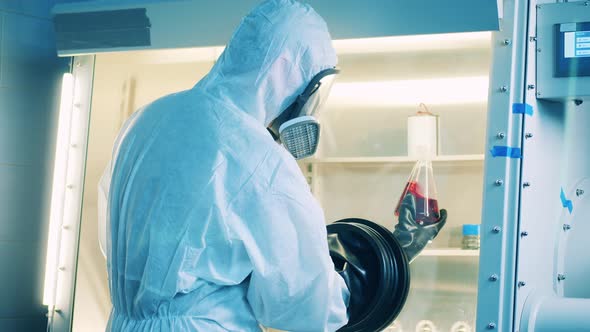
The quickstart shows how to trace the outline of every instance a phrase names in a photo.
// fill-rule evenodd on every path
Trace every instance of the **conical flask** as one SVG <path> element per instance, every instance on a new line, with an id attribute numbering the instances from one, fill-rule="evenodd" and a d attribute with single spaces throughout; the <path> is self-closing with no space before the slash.
<path id="1" fill-rule="evenodd" d="M 413 168 L 407 183 L 403 191 L 395 210 L 395 216 L 399 217 L 401 205 L 407 195 L 412 195 L 414 200 L 408 200 L 414 204 L 414 208 L 409 211 L 413 213 L 414 221 L 420 225 L 429 225 L 437 223 L 440 217 L 438 204 L 436 187 L 433 174 L 432 162 L 429 160 L 419 160 Z"/>

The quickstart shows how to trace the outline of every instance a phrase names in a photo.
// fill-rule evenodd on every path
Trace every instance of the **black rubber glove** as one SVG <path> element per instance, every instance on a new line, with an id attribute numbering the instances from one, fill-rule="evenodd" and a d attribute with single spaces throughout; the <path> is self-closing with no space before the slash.
<path id="1" fill-rule="evenodd" d="M 440 210 L 440 216 L 437 222 L 429 225 L 420 225 L 415 221 L 416 209 L 416 199 L 412 194 L 408 193 L 404 198 L 400 206 L 399 213 L 399 221 L 393 233 L 403 248 L 410 263 L 422 251 L 429 241 L 433 240 L 444 226 L 446 222 L 447 212 L 445 209 Z"/>
<path id="2" fill-rule="evenodd" d="M 364 250 L 359 250 L 359 244 L 352 242 L 348 239 L 341 238 L 336 234 L 331 234 L 327 236 L 330 249 L 330 254 L 334 263 L 336 272 L 343 278 L 349 290 L 350 294 L 348 306 L 348 313 L 351 320 L 356 320 L 361 315 L 361 311 L 368 305 L 368 299 L 370 299 L 372 288 L 367 277 L 366 268 L 362 262 L 366 258 L 362 257 Z M 357 249 L 351 251 L 351 247 Z"/>
<path id="3" fill-rule="evenodd" d="M 406 301 L 410 286 L 409 265 L 403 249 L 389 229 L 370 221 L 358 218 L 347 218 L 333 223 L 327 226 L 329 252 L 336 271 L 343 279 L 350 292 L 348 307 L 349 323 L 337 331 L 343 332 L 370 332 L 381 331 L 393 321 L 401 311 Z"/>

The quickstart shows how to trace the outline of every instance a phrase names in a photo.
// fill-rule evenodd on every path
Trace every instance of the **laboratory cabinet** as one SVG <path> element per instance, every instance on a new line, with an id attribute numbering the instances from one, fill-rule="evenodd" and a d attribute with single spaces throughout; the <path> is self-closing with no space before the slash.
<path id="1" fill-rule="evenodd" d="M 439 207 L 448 210 L 448 220 L 441 232 L 411 264 L 411 289 L 402 312 L 386 331 L 442 332 L 495 331 L 507 332 L 588 331 L 590 255 L 586 254 L 590 186 L 588 78 L 590 4 L 586 1 L 511 0 L 483 1 L 450 0 L 443 2 L 421 1 L 341 1 L 336 9 L 330 0 L 310 0 L 331 27 L 341 72 L 320 116 L 321 141 L 316 156 L 298 162 L 313 194 L 322 205 L 327 223 L 350 217 L 369 219 L 393 231 L 396 221 L 394 211 L 417 157 L 410 153 L 408 121 L 423 105 L 437 117 L 435 155 L 431 157 Z M 215 64 L 233 27 L 256 1 L 228 2 L 134 0 L 124 1 L 82 1 L 54 7 L 53 14 L 59 56 L 72 56 L 71 74 L 64 76 L 61 107 L 72 115 L 59 119 L 56 164 L 61 176 L 54 176 L 53 196 L 62 199 L 63 207 L 50 223 L 50 277 L 49 324 L 54 331 L 103 331 L 111 308 L 108 291 L 106 263 L 97 241 L 105 232 L 97 223 L 97 183 L 111 156 L 113 143 L 122 124 L 135 110 L 169 93 L 190 89 Z M 480 225 L 481 249 L 463 249 L 463 225 Z M 128 14 L 134 19 L 128 23 L 120 19 Z"/>
<path id="2" fill-rule="evenodd" d="M 330 10 L 331 1 L 310 1 L 326 19 L 332 30 L 341 73 L 320 116 L 321 136 L 317 155 L 298 162 L 312 192 L 323 207 L 327 224 L 348 217 L 366 218 L 392 230 L 396 222 L 394 210 L 416 159 L 408 153 L 408 117 L 416 114 L 421 103 L 437 116 L 436 149 L 432 162 L 439 206 L 449 211 L 447 223 L 440 233 L 411 264 L 411 289 L 404 309 L 387 331 L 444 331 L 461 332 L 476 331 L 480 250 L 462 248 L 464 224 L 481 224 L 485 181 L 484 166 L 490 157 L 486 133 L 489 128 L 492 62 L 497 36 L 488 30 L 498 30 L 498 11 L 503 5 L 489 0 L 477 5 L 471 1 L 454 0 L 434 5 L 430 2 L 402 1 L 393 4 L 386 1 L 344 2 L 339 10 Z M 164 95 L 191 88 L 207 73 L 221 53 L 234 25 L 254 2 L 241 2 L 228 12 L 223 1 L 207 6 L 194 1 L 132 1 L 122 3 L 89 1 L 56 6 L 53 17 L 60 56 L 72 56 L 72 75 L 63 82 L 72 95 L 69 105 L 72 116 L 66 127 L 72 132 L 57 145 L 69 151 L 66 179 L 62 185 L 66 203 L 75 208 L 64 209 L 62 229 L 54 231 L 60 235 L 59 262 L 71 273 L 56 272 L 54 307 L 50 307 L 50 325 L 57 331 L 103 331 L 111 308 L 107 280 L 106 262 L 98 243 L 105 230 L 98 226 L 97 183 L 112 155 L 113 143 L 123 123 L 134 111 Z M 465 20 L 457 20 L 455 8 L 463 8 Z M 134 34 L 143 36 L 141 40 L 130 40 Z M 125 17 L 132 17 L 128 24 L 120 20 Z M 186 13 L 196 13 L 198 20 Z"/>
<path id="3" fill-rule="evenodd" d="M 477 296 L 477 278 L 479 250 L 462 250 L 462 225 L 481 223 L 481 211 L 488 82 L 491 56 L 491 33 L 478 32 L 334 41 L 341 71 L 319 120 L 322 128 L 320 146 L 316 155 L 299 163 L 313 193 L 324 208 L 326 221 L 330 222 L 349 217 L 366 218 L 393 230 L 395 221 L 394 209 L 415 161 L 407 152 L 407 118 L 417 112 L 420 103 L 424 103 L 439 119 L 438 150 L 433 162 L 440 206 L 448 210 L 449 217 L 446 225 L 438 236 L 411 265 L 412 287 L 404 310 L 389 330 L 394 331 L 473 331 Z M 107 53 L 74 58 L 74 68 L 92 68 L 91 110 L 90 114 L 79 254 L 73 321 L 73 330 L 87 330 L 93 326 L 104 326 L 110 310 L 105 260 L 98 248 L 97 203 L 97 186 L 99 179 L 111 156 L 113 142 L 124 121 L 137 109 L 164 95 L 191 88 L 213 65 L 223 47 Z"/>

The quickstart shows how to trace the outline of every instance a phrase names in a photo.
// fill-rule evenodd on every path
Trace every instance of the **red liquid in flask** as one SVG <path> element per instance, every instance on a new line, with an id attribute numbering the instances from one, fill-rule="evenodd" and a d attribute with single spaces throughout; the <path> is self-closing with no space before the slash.
<path id="1" fill-rule="evenodd" d="M 408 193 L 412 194 L 414 196 L 416 204 L 416 213 L 414 217 L 416 222 L 421 225 L 428 225 L 433 224 L 439 221 L 439 214 L 438 201 L 435 199 L 425 198 L 420 187 L 418 183 L 411 181 L 407 183 L 405 188 L 401 196 L 395 211 L 395 216 L 399 218 L 399 210 L 402 202 Z"/>

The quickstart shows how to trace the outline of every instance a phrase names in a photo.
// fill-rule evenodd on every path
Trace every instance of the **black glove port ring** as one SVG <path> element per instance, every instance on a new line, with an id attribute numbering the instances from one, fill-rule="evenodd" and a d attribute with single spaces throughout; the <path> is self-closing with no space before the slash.
<path id="1" fill-rule="evenodd" d="M 367 220 L 355 218 L 341 220 L 327 226 L 330 248 L 330 253 L 337 267 L 345 262 L 353 267 L 354 273 L 365 281 L 363 289 L 351 289 L 351 297 L 359 294 L 365 298 L 360 301 L 356 299 L 357 307 L 349 307 L 349 323 L 337 331 L 346 332 L 371 332 L 380 331 L 390 325 L 402 310 L 408 296 L 410 285 L 410 270 L 408 261 L 401 246 L 390 231 L 379 225 Z M 363 305 L 358 305 L 359 301 Z"/>

